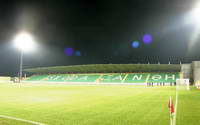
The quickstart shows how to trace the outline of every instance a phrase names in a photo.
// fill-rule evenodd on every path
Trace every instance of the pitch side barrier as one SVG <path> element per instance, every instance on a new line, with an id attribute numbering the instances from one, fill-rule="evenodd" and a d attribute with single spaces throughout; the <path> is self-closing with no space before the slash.
<path id="1" fill-rule="evenodd" d="M 54 83 L 71 83 L 78 84 L 76 83 L 87 84 L 130 84 L 140 84 L 138 85 L 154 84 L 161 85 L 165 83 L 167 85 L 175 82 L 177 81 L 175 80 L 180 78 L 180 73 L 111 73 L 105 73 L 103 74 L 60 74 L 42 75 L 35 75 L 25 80 L 24 82 L 33 82 L 37 83 L 41 82 Z"/>

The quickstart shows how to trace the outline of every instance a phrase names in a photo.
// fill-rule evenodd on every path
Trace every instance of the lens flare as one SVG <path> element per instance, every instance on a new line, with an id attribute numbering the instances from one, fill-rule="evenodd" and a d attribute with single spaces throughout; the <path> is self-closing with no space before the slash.
<path id="1" fill-rule="evenodd" d="M 153 38 L 151 34 L 145 34 L 143 37 L 143 42 L 146 44 L 151 44 L 153 40 Z"/>
<path id="2" fill-rule="evenodd" d="M 67 56 L 72 56 L 74 53 L 74 49 L 72 48 L 66 48 L 65 47 L 64 52 Z"/>
<path id="3" fill-rule="evenodd" d="M 133 41 L 131 44 L 132 48 L 138 48 L 140 44 L 139 43 L 138 41 Z"/>
<path id="4" fill-rule="evenodd" d="M 75 53 L 76 56 L 81 56 L 81 53 L 78 49 Z"/>

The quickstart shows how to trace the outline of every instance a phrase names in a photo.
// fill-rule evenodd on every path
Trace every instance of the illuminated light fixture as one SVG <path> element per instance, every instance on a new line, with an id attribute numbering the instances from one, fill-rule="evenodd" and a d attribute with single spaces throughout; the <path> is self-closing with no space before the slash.
<path id="1" fill-rule="evenodd" d="M 200 25 L 200 2 L 199 4 L 195 4 L 195 5 L 191 11 L 185 16 L 185 23 L 187 24 L 191 24 Z"/>
<path id="2" fill-rule="evenodd" d="M 14 44 L 16 48 L 20 50 L 20 55 L 21 53 L 20 58 L 20 64 L 19 79 L 19 83 L 20 83 L 22 79 L 23 65 L 23 53 L 26 52 L 32 51 L 35 47 L 35 43 L 32 36 L 28 33 L 27 32 L 23 32 L 17 35 L 16 36 L 14 40 Z"/>
<path id="3" fill-rule="evenodd" d="M 26 32 L 23 32 L 19 34 L 15 37 L 14 42 L 15 47 L 21 51 L 22 51 L 25 52 L 23 51 L 27 52 L 31 51 L 35 48 L 35 44 L 33 38 L 30 34 Z"/>
<path id="4" fill-rule="evenodd" d="M 199 3 L 196 7 L 196 8 L 193 9 L 191 13 L 192 18 L 194 22 L 200 24 L 200 5 Z"/>
<path id="5" fill-rule="evenodd" d="M 191 25 L 194 29 L 193 33 L 192 31 L 191 33 L 192 33 L 188 43 L 188 53 L 192 52 L 193 48 L 197 42 L 199 38 L 200 34 L 200 3 L 196 3 L 192 10 L 185 16 L 185 22 L 187 25 Z"/>

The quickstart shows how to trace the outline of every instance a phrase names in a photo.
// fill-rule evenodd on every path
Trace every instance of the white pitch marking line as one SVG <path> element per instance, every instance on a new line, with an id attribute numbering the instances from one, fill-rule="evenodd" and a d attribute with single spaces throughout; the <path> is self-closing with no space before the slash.
<path id="1" fill-rule="evenodd" d="M 145 83 L 147 84 L 148 81 L 150 77 L 150 74 L 148 74 L 146 78 Z"/>
<path id="2" fill-rule="evenodd" d="M 177 111 L 178 99 L 178 91 L 176 87 L 176 96 L 175 107 L 175 111 L 174 120 L 174 124 L 172 125 L 176 125 L 176 117 Z"/>
<path id="3" fill-rule="evenodd" d="M 19 121 L 30 123 L 36 125 L 48 125 L 43 123 L 42 123 L 29 120 L 27 120 L 19 118 L 9 116 L 1 115 L 0 114 L 0 118 L 10 119 L 14 120 Z"/>

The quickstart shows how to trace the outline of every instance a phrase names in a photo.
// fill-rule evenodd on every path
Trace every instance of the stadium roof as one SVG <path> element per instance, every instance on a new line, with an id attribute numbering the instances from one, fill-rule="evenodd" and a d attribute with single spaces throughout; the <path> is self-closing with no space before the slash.
<path id="1" fill-rule="evenodd" d="M 46 67 L 33 68 L 29 69 L 25 69 L 24 71 L 32 73 L 118 73 L 137 72 L 175 72 L 180 71 L 181 66 L 178 64 L 91 64 L 89 65 L 80 65 L 64 66 Z"/>

